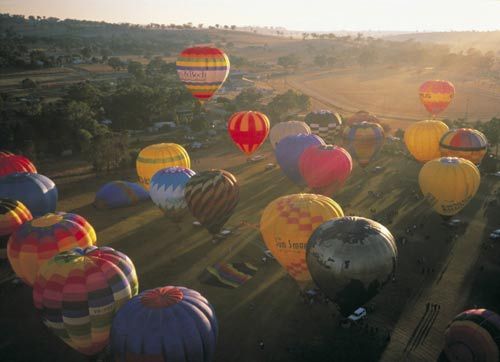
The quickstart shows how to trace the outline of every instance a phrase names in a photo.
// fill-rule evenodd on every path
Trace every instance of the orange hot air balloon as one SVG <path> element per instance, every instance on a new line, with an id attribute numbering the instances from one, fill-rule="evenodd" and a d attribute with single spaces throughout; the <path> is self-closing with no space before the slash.
<path id="1" fill-rule="evenodd" d="M 450 103 L 454 96 L 455 90 L 454 86 L 451 82 L 443 80 L 431 80 L 425 82 L 420 86 L 419 91 L 420 100 L 424 106 L 431 115 L 436 115 L 446 109 Z"/>
<path id="2" fill-rule="evenodd" d="M 268 117 L 263 113 L 251 111 L 242 111 L 236 113 L 231 116 L 228 122 L 228 132 L 233 141 L 245 154 L 249 155 L 256 151 L 260 147 L 267 137 L 269 133 L 270 123 Z"/>

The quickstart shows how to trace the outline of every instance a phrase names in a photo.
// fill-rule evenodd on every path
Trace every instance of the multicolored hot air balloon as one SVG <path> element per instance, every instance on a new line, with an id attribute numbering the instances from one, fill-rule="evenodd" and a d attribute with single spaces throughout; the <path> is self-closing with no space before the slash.
<path id="1" fill-rule="evenodd" d="M 293 194 L 278 198 L 267 205 L 260 219 L 260 231 L 267 247 L 275 258 L 301 286 L 312 280 L 305 261 L 306 252 L 306 245 L 313 231 L 324 222 L 329 219 L 343 216 L 342 208 L 330 198 L 322 195 L 312 194 Z"/>
<path id="2" fill-rule="evenodd" d="M 334 143 L 335 137 L 339 134 L 342 127 L 342 119 L 338 113 L 327 110 L 316 110 L 318 111 L 313 111 L 307 114 L 304 120 L 309 126 L 311 130 L 311 133 L 317 135 L 323 139 L 327 143 Z"/>
<path id="3" fill-rule="evenodd" d="M 441 157 L 441 153 L 439 147 L 439 142 L 441 138 L 449 129 L 445 123 L 435 120 L 424 120 L 412 124 L 405 130 L 404 139 L 407 149 L 417 161 L 424 163 L 433 159 Z"/>
<path id="4" fill-rule="evenodd" d="M 352 125 L 357 123 L 368 122 L 375 123 L 379 123 L 379 119 L 374 115 L 366 111 L 361 110 L 357 112 L 347 119 L 345 123 L 348 125 Z"/>
<path id="5" fill-rule="evenodd" d="M 121 306 L 138 293 L 138 283 L 135 268 L 131 260 L 124 254 L 108 247 L 98 248 L 94 246 L 85 249 L 77 248 L 58 254 L 42 265 L 33 288 L 33 298 L 35 307 L 40 311 L 44 324 L 68 345 L 83 354 L 88 355 L 95 355 L 107 346 L 112 322 L 114 316 Z"/>
<path id="6" fill-rule="evenodd" d="M 8 240 L 11 234 L 15 232 L 24 223 L 33 219 L 32 215 L 25 205 L 18 201 L 9 199 L 0 198 L 0 260 L 7 258 L 6 249 Z"/>
<path id="7" fill-rule="evenodd" d="M 20 173 L 24 172 L 31 173 L 37 173 L 37 170 L 33 164 L 29 159 L 25 157 L 20 155 L 16 155 L 8 152 L 0 152 L 0 177 L 2 177 L 14 173 Z"/>
<path id="8" fill-rule="evenodd" d="M 480 173 L 477 167 L 471 162 L 465 159 L 453 157 L 443 157 L 428 162 L 421 168 L 419 175 L 419 182 L 421 190 L 426 199 L 431 205 L 436 212 L 444 216 L 450 216 L 454 215 L 464 208 L 477 192 L 480 182 Z"/>
<path id="9" fill-rule="evenodd" d="M 58 253 L 77 247 L 85 247 L 92 246 L 96 241 L 96 235 L 92 226 L 82 217 L 76 214 L 60 212 L 53 214 L 46 214 L 45 216 L 34 219 L 25 223 L 17 230 L 12 234 L 8 242 L 7 251 L 8 258 L 13 269 L 17 276 L 30 286 L 34 283 L 36 275 L 40 267 L 48 260 Z"/>
<path id="10" fill-rule="evenodd" d="M 357 160 L 358 164 L 363 168 L 367 166 L 378 154 L 382 148 L 385 137 L 383 127 L 376 123 L 366 122 L 362 122 L 360 123 L 355 123 L 345 128 L 343 134 L 343 144 L 347 149 L 352 157 Z"/>
<path id="11" fill-rule="evenodd" d="M 300 157 L 307 148 L 314 145 L 325 145 L 324 141 L 319 136 L 311 134 L 299 134 L 295 135 L 289 136 L 281 140 L 277 145 L 275 150 L 275 154 L 278 164 L 285 175 L 293 182 L 298 185 L 304 185 L 305 182 L 300 173 L 299 162 Z"/>
<path id="12" fill-rule="evenodd" d="M 161 209 L 167 217 L 175 221 L 180 221 L 187 211 L 187 206 L 184 193 L 187 182 L 192 178 L 196 173 L 190 169 L 181 167 L 172 167 L 168 168 L 162 169 L 155 173 L 152 177 L 149 190 L 153 203 Z"/>
<path id="13" fill-rule="evenodd" d="M 492 311 L 484 309 L 471 309 L 463 312 L 456 316 L 447 327 L 445 334 L 444 352 L 449 361 L 469 361 L 498 362 L 500 358 L 499 342 L 500 338 L 500 316 Z"/>
<path id="14" fill-rule="evenodd" d="M 113 321 L 110 342 L 111 350 L 117 361 L 140 362 L 146 361 L 197 362 L 211 362 L 214 355 L 218 333 L 218 324 L 214 309 L 205 297 L 196 291 L 183 287 L 166 286 L 145 291 L 128 301 L 118 312 Z"/>
<path id="15" fill-rule="evenodd" d="M 223 51 L 217 48 L 209 47 L 192 47 L 182 51 L 179 56 L 176 63 L 178 75 L 180 79 L 191 93 L 196 98 L 202 103 L 210 99 L 222 85 L 228 76 L 230 69 L 230 64 L 229 59 Z"/>
<path id="16" fill-rule="evenodd" d="M 295 121 L 288 121 L 284 122 L 280 122 L 274 125 L 271 129 L 269 135 L 269 139 L 274 150 L 278 142 L 286 137 L 294 135 L 303 134 L 307 134 L 305 135 L 311 134 L 311 130 L 309 126 L 305 122 Z"/>
<path id="17" fill-rule="evenodd" d="M 487 151 L 488 142 L 484 134 L 478 130 L 467 128 L 459 128 L 461 129 L 450 130 L 443 135 L 439 143 L 441 155 L 447 157 L 459 157 L 467 159 L 477 165 L 479 165 Z"/>
<path id="18" fill-rule="evenodd" d="M 217 234 L 233 213 L 239 201 L 239 185 L 234 175 L 227 171 L 223 170 L 211 170 L 198 173 L 190 178 L 185 187 L 185 197 L 188 208 L 192 215 L 212 234 Z"/>
<path id="19" fill-rule="evenodd" d="M 165 168 L 177 166 L 181 167 L 190 168 L 190 159 L 186 150 L 180 145 L 173 143 L 161 143 L 148 146 L 141 150 L 137 158 L 136 165 L 137 173 L 139 177 L 139 181 L 146 190 L 149 190 L 149 185 L 151 177 L 159 170 Z"/>
<path id="20" fill-rule="evenodd" d="M 0 197 L 13 199 L 22 202 L 30 211 L 34 217 L 37 217 L 55 211 L 58 198 L 58 191 L 53 181 L 44 175 L 31 173 L 14 173 L 0 178 Z"/>
<path id="21" fill-rule="evenodd" d="M 316 285 L 333 301 L 338 305 L 342 314 L 348 315 L 361 305 L 373 298 L 380 290 L 395 274 L 398 251 L 393 235 L 386 227 L 372 220 L 360 217 L 352 217 L 348 216 L 329 220 L 317 227 L 308 241 L 306 257 L 308 268 Z"/>
<path id="22" fill-rule="evenodd" d="M 124 181 L 113 181 L 102 186 L 96 194 L 94 202 L 94 206 L 101 209 L 107 209 L 131 206 L 135 205 L 142 201 L 145 201 L 149 199 L 149 193 L 141 186 L 135 183 Z"/>
<path id="23" fill-rule="evenodd" d="M 256 151 L 264 142 L 269 132 L 270 125 L 268 117 L 263 113 L 251 111 L 241 111 L 233 114 L 229 119 L 227 129 L 228 127 L 228 132 L 233 141 L 241 151 L 248 155 L 249 155 Z"/>
<path id="24" fill-rule="evenodd" d="M 350 155 L 344 148 L 331 145 L 316 145 L 308 148 L 304 151 L 299 160 L 299 166 L 301 174 L 308 186 L 316 192 L 326 195 L 330 195 L 341 189 L 352 171 L 352 160 Z"/>
<path id="25" fill-rule="evenodd" d="M 447 108 L 454 96 L 455 90 L 454 86 L 451 82 L 443 80 L 431 80 L 425 82 L 420 86 L 419 91 L 420 100 L 429 113 L 434 116 L 443 111 Z"/>

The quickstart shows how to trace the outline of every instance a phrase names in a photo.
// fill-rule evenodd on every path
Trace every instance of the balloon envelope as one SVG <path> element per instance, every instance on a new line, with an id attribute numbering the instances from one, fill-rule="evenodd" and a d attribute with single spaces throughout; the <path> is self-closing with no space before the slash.
<path id="1" fill-rule="evenodd" d="M 451 130 L 445 133 L 442 137 L 439 144 L 442 157 L 459 157 L 467 159 L 477 165 L 479 165 L 487 151 L 488 141 L 483 133 L 474 129 L 466 128 L 461 128 L 459 129 Z"/>
<path id="2" fill-rule="evenodd" d="M 445 123 L 435 120 L 424 120 L 412 124 L 405 130 L 404 139 L 407 149 L 417 161 L 424 163 L 433 159 L 441 157 L 441 153 L 439 147 L 439 142 L 441 138 L 449 129 Z"/>
<path id="3" fill-rule="evenodd" d="M 342 127 L 342 119 L 338 113 L 327 110 L 319 110 L 308 113 L 304 119 L 311 129 L 311 133 L 317 135 L 323 139 L 327 143 L 334 143 L 335 137 L 339 134 Z"/>
<path id="4" fill-rule="evenodd" d="M 0 259 L 5 259 L 7 256 L 6 252 L 7 242 L 11 234 L 15 232 L 24 223 L 33 219 L 32 215 L 25 205 L 18 201 L 10 199 L 6 199 L 0 198 Z"/>
<path id="5" fill-rule="evenodd" d="M 161 169 L 176 166 L 190 168 L 190 159 L 186 150 L 180 145 L 173 143 L 161 143 L 148 146 L 141 150 L 137 158 L 136 165 L 137 172 L 140 184 L 147 190 L 149 190 L 149 184 L 152 176 Z"/>
<path id="6" fill-rule="evenodd" d="M 145 291 L 128 301 L 119 311 L 113 321 L 110 345 L 116 360 L 134 362 L 150 361 L 195 362 L 208 362 L 212 360 L 215 350 L 218 332 L 218 325 L 215 313 L 213 308 L 206 298 L 196 291 L 183 287 L 166 286 Z"/>
<path id="7" fill-rule="evenodd" d="M 223 51 L 217 48 L 209 47 L 191 47 L 183 50 L 180 54 L 176 63 L 178 75 L 180 79 L 195 98 L 202 102 L 209 100 L 222 85 L 228 76 L 230 68 L 230 64 L 229 59 Z"/>
<path id="8" fill-rule="evenodd" d="M 269 139 L 274 150 L 276 147 L 277 143 L 287 136 L 302 134 L 311 134 L 311 130 L 309 126 L 305 122 L 295 121 L 289 121 L 285 122 L 280 122 L 274 125 L 271 129 L 269 135 Z"/>
<path id="9" fill-rule="evenodd" d="M 37 173 L 37 170 L 31 161 L 27 158 L 23 156 L 10 153 L 6 152 L 0 152 L 0 177 L 2 177 L 14 173 L 20 173 L 24 172 L 33 173 Z"/>
<path id="10" fill-rule="evenodd" d="M 234 143 L 239 147 L 241 151 L 248 155 L 254 153 L 264 142 L 269 132 L 270 125 L 268 117 L 263 113 L 251 111 L 242 111 L 236 113 L 231 116 L 228 122 L 228 132 Z"/>
<path id="11" fill-rule="evenodd" d="M 145 201 L 149 199 L 149 193 L 141 186 L 135 183 L 124 181 L 113 181 L 102 186 L 96 194 L 94 204 L 97 208 L 107 209 L 131 206 L 135 205 L 141 201 Z"/>
<path id="12" fill-rule="evenodd" d="M 33 216 L 37 217 L 55 211 L 58 198 L 58 191 L 53 181 L 44 175 L 31 173 L 14 173 L 0 178 L 0 197 L 4 198 L 8 198 L 20 201 L 29 209 Z"/>
<path id="13" fill-rule="evenodd" d="M 302 134 L 289 136 L 281 140 L 277 145 L 275 151 L 275 156 L 280 167 L 286 176 L 293 182 L 298 185 L 304 185 L 305 183 L 300 173 L 299 162 L 300 157 L 305 150 L 309 147 L 315 145 L 325 144 L 323 140 L 319 136 L 311 134 L 308 135 Z"/>
<path id="14" fill-rule="evenodd" d="M 346 119 L 346 124 L 350 126 L 356 123 L 368 122 L 373 123 L 379 123 L 379 119 L 374 115 L 366 111 L 361 110 L 357 112 L 350 117 Z"/>
<path id="15" fill-rule="evenodd" d="M 352 157 L 357 160 L 357 161 L 361 167 L 366 167 L 379 153 L 383 145 L 385 137 L 383 128 L 378 123 L 363 122 L 359 123 L 355 123 L 345 128 L 343 134 L 343 144 L 349 152 Z"/>
<path id="16" fill-rule="evenodd" d="M 305 283 L 311 280 L 305 259 L 305 249 L 310 236 L 317 227 L 325 221 L 333 218 L 343 216 L 343 212 L 340 206 L 332 199 L 323 195 L 311 194 L 293 194 L 278 198 L 267 205 L 261 217 L 260 224 L 260 231 L 267 247 L 284 269 L 299 283 Z"/>
<path id="17" fill-rule="evenodd" d="M 124 254 L 108 247 L 98 247 L 93 246 L 85 249 L 76 248 L 56 255 L 41 266 L 33 290 L 33 298 L 35 307 L 40 311 L 44 324 L 66 343 L 74 349 L 86 355 L 93 355 L 104 349 L 108 343 L 111 326 L 114 315 L 123 304 L 138 292 L 138 283 L 135 268 L 131 260 Z"/>
<path id="18" fill-rule="evenodd" d="M 382 225 L 372 220 L 360 217 L 352 217 L 348 216 L 329 220 L 316 228 L 308 241 L 306 258 L 308 267 L 313 279 L 320 289 L 333 301 L 338 305 L 342 314 L 347 315 L 374 297 L 387 282 L 394 276 L 398 252 L 394 238 L 388 229 Z"/>
<path id="19" fill-rule="evenodd" d="M 442 112 L 447 108 L 454 96 L 455 90 L 454 86 L 451 82 L 443 80 L 432 80 L 424 82 L 420 87 L 419 92 L 420 100 L 426 109 L 431 115 L 435 115 Z"/>
<path id="20" fill-rule="evenodd" d="M 462 158 L 450 157 L 444 157 L 427 162 L 422 168 L 419 174 L 419 182 L 421 190 L 426 200 L 428 201 L 435 211 L 444 216 L 450 216 L 454 215 L 463 209 L 474 196 L 477 192 L 480 182 L 480 174 L 478 168 L 471 162 Z"/>
<path id="21" fill-rule="evenodd" d="M 188 208 L 192 215 L 212 234 L 217 234 L 235 210 L 239 200 L 239 185 L 234 175 L 227 171 L 223 170 L 211 170 L 201 172 L 191 177 L 187 183 L 185 189 L 185 197 Z"/>

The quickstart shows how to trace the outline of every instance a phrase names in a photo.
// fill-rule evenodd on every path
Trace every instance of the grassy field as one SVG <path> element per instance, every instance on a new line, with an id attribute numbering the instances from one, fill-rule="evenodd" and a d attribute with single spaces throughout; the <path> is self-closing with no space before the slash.
<path id="1" fill-rule="evenodd" d="M 402 156 L 382 156 L 375 164 L 387 167 L 383 173 L 377 174 L 356 167 L 344 189 L 334 197 L 348 214 L 370 217 L 384 223 L 398 239 L 404 236 L 409 240 L 405 244 L 399 243 L 399 255 L 397 281 L 388 285 L 370 304 L 375 309 L 368 317 L 367 327 L 338 328 L 339 316 L 332 304 L 304 304 L 294 281 L 273 261 L 261 262 L 265 248 L 257 229 L 243 224 L 257 225 L 262 211 L 269 202 L 282 195 L 306 191 L 291 184 L 278 168 L 264 172 L 265 163 L 275 161 L 268 143 L 261 152 L 267 157 L 262 161 L 250 164 L 227 140 L 209 150 L 192 153 L 193 169 L 197 171 L 221 167 L 235 174 L 241 186 L 241 199 L 236 211 L 226 225 L 234 232 L 226 239 L 215 245 L 207 231 L 194 225 L 189 217 L 178 226 L 165 219 L 151 201 L 135 207 L 112 210 L 97 210 L 91 204 L 99 187 L 111 179 L 136 180 L 135 171 L 131 169 L 112 174 L 97 176 L 87 171 L 83 164 L 40 165 L 40 172 L 54 177 L 60 192 L 59 210 L 81 214 L 91 222 L 97 231 L 99 245 L 108 245 L 124 252 L 132 258 L 138 272 L 141 290 L 167 284 L 188 286 L 203 293 L 214 306 L 221 326 L 215 361 L 377 361 L 383 353 L 388 331 L 394 331 L 391 343 L 385 353 L 409 360 L 424 352 L 436 359 L 441 347 L 443 326 L 466 304 L 475 271 L 472 267 L 479 251 L 478 245 L 492 228 L 498 227 L 499 214 L 483 208 L 484 203 L 500 194 L 498 181 L 485 176 L 478 194 L 460 215 L 471 223 L 457 231 L 443 225 L 439 216 L 430 211 L 418 191 L 417 176 L 420 165 Z M 32 307 L 30 288 L 4 282 L 0 287 L 0 354 L 5 361 L 85 361 L 83 357 L 67 347 L 43 327 Z M 412 334 L 416 326 L 413 316 L 437 289 L 464 296 L 458 302 L 442 305 L 444 309 L 429 330 L 425 345 L 408 352 L 403 347 L 412 341 Z M 219 261 L 250 262 L 260 269 L 252 280 L 237 289 L 226 289 L 206 282 L 206 267 Z M 450 255 L 462 261 L 463 268 L 450 274 Z M 423 256 L 431 272 L 422 274 L 422 266 L 415 261 Z M 470 275 L 459 283 L 448 282 L 448 278 L 461 281 L 461 274 Z M 78 176 L 67 176 L 72 167 Z M 261 340 L 266 344 L 263 350 L 258 347 Z"/>

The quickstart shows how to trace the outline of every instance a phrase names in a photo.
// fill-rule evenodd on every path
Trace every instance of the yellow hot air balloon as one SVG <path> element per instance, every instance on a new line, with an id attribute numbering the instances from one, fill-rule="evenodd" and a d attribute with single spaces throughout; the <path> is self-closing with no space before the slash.
<path id="1" fill-rule="evenodd" d="M 433 159 L 441 157 L 439 142 L 441 138 L 449 129 L 445 123 L 435 120 L 424 120 L 413 124 L 405 130 L 404 139 L 407 148 L 417 161 L 424 163 Z"/>
<path id="2" fill-rule="evenodd" d="M 278 198 L 268 204 L 263 213 L 260 222 L 260 230 L 266 245 L 276 259 L 299 284 L 304 284 L 312 280 L 311 276 L 308 270 L 305 258 L 306 254 L 306 246 L 310 236 L 316 228 L 324 222 L 330 219 L 344 216 L 343 212 L 340 206 L 330 198 L 322 195 L 314 194 L 293 194 Z"/>
<path id="3" fill-rule="evenodd" d="M 463 158 L 451 157 L 443 157 L 427 162 L 422 168 L 419 175 L 419 182 L 421 190 L 426 199 L 431 205 L 435 211 L 444 216 L 450 216 L 454 215 L 464 208 L 476 193 L 480 183 L 480 173 L 477 167 L 471 162 Z"/>
<path id="4" fill-rule="evenodd" d="M 173 143 L 161 143 L 148 146 L 140 151 L 136 161 L 136 168 L 140 183 L 145 189 L 149 189 L 150 180 L 155 173 L 161 169 L 169 167 L 180 166 L 178 167 L 190 168 L 190 159 L 186 150 L 180 145 Z"/>

